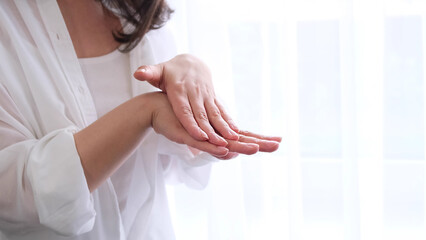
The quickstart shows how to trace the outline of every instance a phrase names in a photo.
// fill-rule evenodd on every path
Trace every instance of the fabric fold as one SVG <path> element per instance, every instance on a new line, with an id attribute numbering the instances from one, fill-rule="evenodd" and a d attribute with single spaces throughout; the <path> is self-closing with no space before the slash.
<path id="1" fill-rule="evenodd" d="M 74 142 L 73 133 L 77 128 L 70 127 L 51 132 L 39 140 L 33 139 L 20 142 L 12 145 L 0 151 L 0 192 L 9 194 L 7 199 L 0 199 L 0 217 L 8 227 L 8 231 L 20 231 L 40 223 L 61 235 L 68 236 L 78 235 L 91 230 L 94 224 L 95 212 L 91 195 L 87 186 L 83 170 Z M 14 194 L 10 194 L 10 189 L 14 189 Z"/>
<path id="2" fill-rule="evenodd" d="M 200 190 L 205 188 L 207 186 L 211 171 L 211 164 L 218 161 L 218 160 L 209 154 L 204 152 L 202 152 L 194 156 L 187 146 L 185 145 L 172 142 L 163 136 L 160 136 L 159 145 L 159 158 L 162 164 L 165 178 L 168 184 L 177 184 L 182 183 L 191 188 Z"/>
<path id="3" fill-rule="evenodd" d="M 71 128 L 57 130 L 50 133 L 41 139 L 32 149 L 28 160 L 28 165 L 26 169 L 27 174 L 34 193 L 34 199 L 40 221 L 44 225 L 52 229 L 62 235 L 78 235 L 90 230 L 93 226 L 96 213 L 95 213 L 92 200 L 78 153 L 74 142 L 73 133 L 78 129 Z"/>

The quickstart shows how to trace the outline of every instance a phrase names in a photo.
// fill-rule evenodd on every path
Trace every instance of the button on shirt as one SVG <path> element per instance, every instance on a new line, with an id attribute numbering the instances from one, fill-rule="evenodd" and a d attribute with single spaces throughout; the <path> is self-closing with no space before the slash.
<path id="1" fill-rule="evenodd" d="M 60 239 L 84 240 L 99 239 L 129 240 L 138 239 L 175 239 L 171 225 L 164 183 L 170 178 L 195 188 L 202 188 L 206 185 L 210 170 L 210 162 L 215 161 L 204 152 L 194 157 L 186 146 L 174 143 L 155 133 L 152 129 L 147 131 L 137 150 L 108 180 L 92 193 L 89 192 L 79 156 L 75 146 L 73 134 L 87 126 L 120 102 L 134 96 L 156 90 L 147 83 L 134 80 L 131 72 L 141 65 L 158 63 L 170 59 L 175 53 L 172 38 L 166 28 L 149 32 L 132 52 L 111 60 L 122 62 L 119 80 L 123 81 L 122 90 L 116 92 L 112 102 L 103 101 L 109 97 L 110 91 L 99 87 L 99 80 L 89 77 L 97 70 L 78 60 L 58 6 L 55 0 L 1 0 L 0 5 L 0 239 L 39 240 Z"/>

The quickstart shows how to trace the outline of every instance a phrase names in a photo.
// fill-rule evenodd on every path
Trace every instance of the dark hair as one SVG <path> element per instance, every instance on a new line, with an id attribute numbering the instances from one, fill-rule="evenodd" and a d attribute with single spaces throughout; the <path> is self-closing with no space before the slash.
<path id="1" fill-rule="evenodd" d="M 123 52 L 128 52 L 132 50 L 149 30 L 161 28 L 170 18 L 173 11 L 164 0 L 99 0 L 105 8 L 110 9 L 117 15 L 125 20 L 125 22 L 120 31 L 113 32 L 114 39 L 118 42 L 123 44 L 120 50 Z M 124 28 L 130 28 L 132 30 L 124 32 Z"/>

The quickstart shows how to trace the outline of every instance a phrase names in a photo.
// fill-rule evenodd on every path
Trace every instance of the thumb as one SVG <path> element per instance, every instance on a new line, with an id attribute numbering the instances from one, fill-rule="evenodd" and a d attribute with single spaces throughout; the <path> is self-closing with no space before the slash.
<path id="1" fill-rule="evenodd" d="M 163 66 L 162 64 L 159 64 L 155 65 L 145 65 L 138 68 L 134 73 L 134 77 L 139 80 L 142 81 L 146 81 L 155 87 L 160 88 L 161 88 L 163 75 Z"/>

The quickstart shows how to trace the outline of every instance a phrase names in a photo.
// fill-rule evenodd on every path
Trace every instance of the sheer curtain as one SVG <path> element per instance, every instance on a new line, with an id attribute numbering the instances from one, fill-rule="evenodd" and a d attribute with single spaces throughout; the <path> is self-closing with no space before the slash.
<path id="1" fill-rule="evenodd" d="M 313 239 L 426 239 L 425 138 L 426 88 L 425 84 L 426 54 L 426 1 L 422 0 L 233 0 L 169 0 L 170 4 L 175 10 L 171 26 L 174 31 L 180 51 L 193 53 L 207 62 L 212 67 L 216 89 L 241 127 L 253 131 L 283 136 L 282 146 L 277 153 L 245 156 L 215 165 L 209 186 L 203 191 L 193 191 L 180 186 L 169 189 L 170 201 L 177 238 L 186 240 L 195 239 L 288 239 L 292 240 Z"/>

